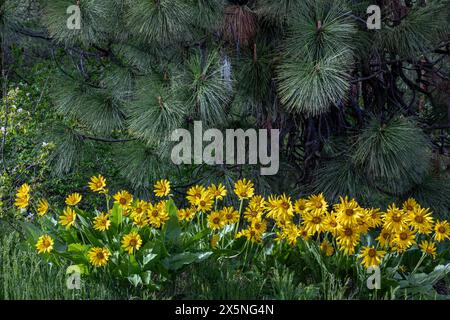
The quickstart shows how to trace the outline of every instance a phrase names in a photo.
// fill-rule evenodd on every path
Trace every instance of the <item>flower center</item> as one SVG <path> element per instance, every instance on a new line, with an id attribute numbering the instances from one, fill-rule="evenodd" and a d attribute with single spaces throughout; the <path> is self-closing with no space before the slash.
<path id="1" fill-rule="evenodd" d="M 319 224 L 321 222 L 321 218 L 319 217 L 314 217 L 312 220 L 313 223 L 315 224 Z"/>
<path id="2" fill-rule="evenodd" d="M 408 211 L 412 211 L 413 209 L 414 208 L 410 205 L 408 205 L 407 208 Z"/>
<path id="3" fill-rule="evenodd" d="M 153 210 L 152 212 L 152 216 L 155 217 L 159 216 L 158 215 L 158 211 L 157 210 Z"/>
<path id="4" fill-rule="evenodd" d="M 347 208 L 345 212 L 347 216 L 352 216 L 354 214 L 354 210 L 350 208 L 348 210 Z"/>
<path id="5" fill-rule="evenodd" d="M 206 202 L 202 200 L 200 202 L 200 206 L 202 206 L 202 207 L 206 205 Z"/>
<path id="6" fill-rule="evenodd" d="M 438 228 L 438 232 L 441 233 L 445 233 L 446 231 L 445 227 L 441 226 Z"/>
<path id="7" fill-rule="evenodd" d="M 213 223 L 215 224 L 219 224 L 220 220 L 220 218 L 216 217 L 213 219 Z"/>
<path id="8" fill-rule="evenodd" d="M 401 221 L 401 217 L 397 215 L 394 215 L 392 218 L 393 221 L 398 223 L 399 222 Z"/>
<path id="9" fill-rule="evenodd" d="M 136 239 L 131 239 L 129 243 L 131 245 L 129 246 L 135 247 L 137 243 Z"/>
<path id="10" fill-rule="evenodd" d="M 424 221 L 423 217 L 421 216 L 416 216 L 415 219 L 416 222 L 419 223 L 423 223 Z"/>
<path id="11" fill-rule="evenodd" d="M 281 206 L 285 209 L 288 209 L 289 208 L 289 204 L 286 202 L 282 202 Z"/>
<path id="12" fill-rule="evenodd" d="M 368 253 L 369 257 L 373 258 L 374 257 L 376 256 L 376 250 L 372 248 L 370 249 L 369 249 Z"/>
<path id="13" fill-rule="evenodd" d="M 141 209 L 143 208 L 138 207 L 137 209 L 136 207 L 136 212 L 140 214 L 140 212 L 141 214 L 143 210 Z"/>
<path id="14" fill-rule="evenodd" d="M 125 198 L 121 198 L 119 202 L 120 202 L 120 204 L 124 205 L 128 202 L 127 201 Z"/>
<path id="15" fill-rule="evenodd" d="M 98 252 L 96 255 L 97 259 L 102 260 L 104 259 L 104 255 L 103 252 Z"/>
<path id="16" fill-rule="evenodd" d="M 229 213 L 226 215 L 226 217 L 229 221 L 230 220 L 233 218 L 233 215 Z"/>
<path id="17" fill-rule="evenodd" d="M 317 209 L 321 209 L 323 204 L 320 202 L 316 202 L 315 206 L 316 206 Z"/>
<path id="18" fill-rule="evenodd" d="M 346 228 L 344 234 L 347 236 L 352 236 L 353 232 L 352 229 L 348 228 Z"/>
<path id="19" fill-rule="evenodd" d="M 400 234 L 400 239 L 402 240 L 406 240 L 408 237 L 407 233 L 403 232 L 401 233 Z"/>

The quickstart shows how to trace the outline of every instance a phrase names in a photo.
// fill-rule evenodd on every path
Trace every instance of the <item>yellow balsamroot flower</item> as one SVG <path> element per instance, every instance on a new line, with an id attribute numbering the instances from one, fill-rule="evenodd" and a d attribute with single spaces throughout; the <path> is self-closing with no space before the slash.
<path id="1" fill-rule="evenodd" d="M 377 208 L 366 209 L 366 214 L 368 217 L 367 222 L 370 228 L 376 228 L 382 225 L 382 215 L 383 213 Z"/>
<path id="2" fill-rule="evenodd" d="M 72 226 L 74 225 L 77 215 L 75 211 L 72 208 L 68 207 L 63 211 L 63 214 L 58 218 L 60 218 L 59 222 L 61 225 L 66 227 L 66 229 L 68 229 Z"/>
<path id="3" fill-rule="evenodd" d="M 415 233 L 411 230 L 406 229 L 396 234 L 395 234 L 393 239 L 392 241 L 392 245 L 395 250 L 396 251 L 401 253 L 402 252 L 406 251 L 408 248 L 416 243 L 415 238 Z"/>
<path id="4" fill-rule="evenodd" d="M 166 202 L 164 201 L 160 201 L 160 202 L 154 205 L 150 203 L 148 209 L 147 214 L 148 220 L 151 225 L 156 228 L 160 228 L 163 224 L 164 225 L 167 220 L 169 220 L 169 215 L 166 208 Z"/>
<path id="5" fill-rule="evenodd" d="M 208 226 L 209 228 L 213 230 L 217 230 L 222 228 L 224 227 L 226 222 L 221 212 L 213 211 L 215 212 L 210 213 L 207 218 Z"/>
<path id="6" fill-rule="evenodd" d="M 52 238 L 49 235 L 45 234 L 47 235 L 42 235 L 38 240 L 35 246 L 39 254 L 40 253 L 48 253 L 52 251 L 53 249 L 54 242 Z"/>
<path id="7" fill-rule="evenodd" d="M 94 229 L 100 231 L 105 231 L 109 229 L 111 222 L 109 218 L 109 214 L 101 213 L 101 214 L 94 218 L 94 223 L 93 221 Z"/>
<path id="8" fill-rule="evenodd" d="M 325 239 L 322 243 L 321 242 L 320 248 L 326 255 L 327 256 L 332 256 L 334 252 L 335 251 L 333 246 L 331 245 L 329 241 Z"/>
<path id="9" fill-rule="evenodd" d="M 247 238 L 247 241 L 250 241 L 254 243 L 258 243 L 262 241 L 261 234 L 259 233 L 255 230 L 251 228 L 247 228 L 240 231 L 236 236 L 236 238 L 240 238 L 243 237 Z"/>
<path id="10" fill-rule="evenodd" d="M 433 219 L 432 214 L 428 209 L 422 208 L 417 205 L 411 212 L 410 210 L 406 219 L 409 224 L 413 229 L 415 231 L 422 234 L 428 234 L 432 232 L 433 223 Z"/>
<path id="11" fill-rule="evenodd" d="M 303 217 L 302 226 L 305 228 L 309 235 L 320 234 L 320 233 L 325 231 L 325 226 L 326 216 L 322 213 L 318 211 L 308 211 L 310 212 L 304 214 Z"/>
<path id="12" fill-rule="evenodd" d="M 446 239 L 450 239 L 450 225 L 448 221 L 436 221 L 435 228 L 434 226 L 435 236 L 435 240 L 438 241 L 443 241 Z"/>
<path id="13" fill-rule="evenodd" d="M 407 214 L 412 213 L 415 209 L 420 208 L 420 207 L 416 201 L 416 200 L 412 198 L 408 198 L 403 204 L 402 208 Z"/>
<path id="14" fill-rule="evenodd" d="M 344 198 L 340 196 L 340 203 L 334 205 L 334 210 L 337 215 L 337 220 L 341 225 L 346 226 L 352 227 L 358 225 L 358 219 L 362 218 L 365 212 L 365 210 L 359 206 L 355 199 L 349 200 L 347 196 Z"/>
<path id="15" fill-rule="evenodd" d="M 383 215 L 383 221 L 384 223 L 383 228 L 395 233 L 398 233 L 408 228 L 408 224 L 407 217 L 406 213 L 402 210 L 398 208 L 397 208 L 395 204 L 391 204 L 388 208 L 387 212 Z"/>
<path id="16" fill-rule="evenodd" d="M 187 190 L 187 194 L 186 198 L 191 205 L 191 206 L 195 206 L 197 199 L 199 199 L 206 190 L 204 187 L 199 185 L 195 185 Z"/>
<path id="17" fill-rule="evenodd" d="M 223 198 L 227 195 L 227 191 L 225 187 L 224 187 L 222 183 L 221 183 L 218 185 L 212 184 L 212 185 L 208 187 L 207 191 L 212 195 L 215 200 L 223 200 Z"/>
<path id="18" fill-rule="evenodd" d="M 142 228 L 148 225 L 149 221 L 144 213 L 139 215 L 134 215 L 132 223 L 140 228 Z"/>
<path id="19" fill-rule="evenodd" d="M 292 199 L 284 194 L 278 199 L 276 205 L 278 212 L 278 219 L 285 220 L 290 219 L 293 215 L 294 209 L 291 200 Z"/>
<path id="20" fill-rule="evenodd" d="M 111 254 L 109 250 L 106 248 L 96 247 L 89 249 L 88 256 L 89 260 L 92 265 L 96 267 L 101 267 L 106 265 L 108 261 Z"/>
<path id="21" fill-rule="evenodd" d="M 339 228 L 340 226 L 337 220 L 337 216 L 335 212 L 332 212 L 324 217 L 324 223 L 323 221 L 324 227 L 324 231 L 329 232 L 336 238 L 339 232 Z"/>
<path id="22" fill-rule="evenodd" d="M 434 260 L 436 256 L 436 244 L 437 243 L 430 241 L 425 240 L 420 243 L 419 247 L 423 253 L 424 253 L 431 256 Z"/>
<path id="23" fill-rule="evenodd" d="M 359 233 L 364 234 L 368 232 L 369 227 L 368 220 L 368 215 L 367 217 L 364 213 L 362 216 L 357 219 L 357 222 L 356 227 Z"/>
<path id="24" fill-rule="evenodd" d="M 142 240 L 140 236 L 137 232 L 134 231 L 124 236 L 121 243 L 122 243 L 122 248 L 130 254 L 131 254 L 135 251 L 139 250 L 142 244 Z"/>
<path id="25" fill-rule="evenodd" d="M 30 195 L 29 194 L 30 191 L 30 187 L 27 183 L 23 183 L 19 188 L 16 193 L 15 206 L 20 209 L 24 209 L 28 207 L 30 199 Z"/>
<path id="26" fill-rule="evenodd" d="M 148 204 L 146 201 L 142 200 L 139 200 L 132 206 L 131 211 L 131 218 L 135 219 L 133 218 L 136 216 L 141 216 L 146 213 L 148 208 Z"/>
<path id="27" fill-rule="evenodd" d="M 90 181 L 88 184 L 89 187 L 92 191 L 100 193 L 105 193 L 106 191 L 106 179 L 101 175 L 97 175 L 99 176 L 95 176 L 91 177 Z"/>
<path id="28" fill-rule="evenodd" d="M 118 192 L 112 197 L 115 199 L 115 203 L 116 203 L 123 209 L 128 209 L 130 206 L 133 200 L 133 196 L 127 191 L 123 190 Z"/>
<path id="29" fill-rule="evenodd" d="M 208 191 L 204 191 L 199 198 L 196 199 L 195 205 L 198 211 L 205 212 L 210 212 L 214 204 L 214 199 L 212 195 Z"/>
<path id="30" fill-rule="evenodd" d="M 220 239 L 220 236 L 217 234 L 216 234 L 211 237 L 211 239 L 210 244 L 212 248 L 216 248 Z"/>
<path id="31" fill-rule="evenodd" d="M 393 241 L 394 234 L 390 231 L 386 229 L 382 229 L 380 232 L 379 236 L 376 239 L 376 240 L 382 248 L 387 248 L 390 246 L 392 239 Z"/>
<path id="32" fill-rule="evenodd" d="M 308 212 L 318 213 L 319 214 L 324 213 L 327 211 L 328 205 L 322 193 L 321 193 L 317 195 L 312 195 L 308 197 L 306 205 L 306 208 Z"/>
<path id="33" fill-rule="evenodd" d="M 224 207 L 220 212 L 220 214 L 223 218 L 225 222 L 225 224 L 233 224 L 238 222 L 239 220 L 239 213 L 238 211 L 234 209 L 235 208 L 231 206 L 229 207 Z"/>
<path id="34" fill-rule="evenodd" d="M 195 216 L 196 212 L 196 208 L 195 207 L 191 207 L 189 208 L 183 209 L 179 209 L 177 210 L 177 214 L 179 221 L 191 221 Z"/>
<path id="35" fill-rule="evenodd" d="M 82 198 L 81 194 L 77 193 L 73 193 L 66 197 L 65 202 L 68 206 L 75 206 L 80 202 Z"/>
<path id="36" fill-rule="evenodd" d="M 301 237 L 306 240 L 308 240 L 310 236 L 309 235 L 307 231 L 303 228 L 302 227 L 298 227 L 294 224 L 288 224 L 283 230 L 283 232 L 287 241 L 289 245 L 294 246 L 297 244 L 297 241 L 299 237 Z"/>
<path id="37" fill-rule="evenodd" d="M 252 221 L 250 227 L 251 225 L 251 229 L 255 231 L 261 235 L 267 230 L 267 221 L 266 221 L 262 219 L 256 219 Z"/>
<path id="38" fill-rule="evenodd" d="M 165 197 L 169 194 L 171 189 L 170 187 L 170 183 L 168 180 L 164 179 L 156 182 L 154 186 L 154 192 L 157 197 Z"/>
<path id="39" fill-rule="evenodd" d="M 252 220 L 261 218 L 263 214 L 263 209 L 257 204 L 253 203 L 249 203 L 244 212 L 244 217 L 247 221 L 251 222 Z"/>
<path id="40" fill-rule="evenodd" d="M 294 212 L 300 215 L 302 215 L 306 212 L 307 208 L 306 203 L 307 205 L 307 199 L 304 199 L 303 198 L 296 200 L 296 201 L 294 205 Z"/>
<path id="41" fill-rule="evenodd" d="M 361 251 L 359 257 L 362 258 L 361 264 L 365 266 L 365 268 L 368 268 L 372 266 L 379 266 L 382 260 L 386 253 L 385 251 L 378 251 L 372 246 L 366 246 L 361 248 Z"/>
<path id="42" fill-rule="evenodd" d="M 49 208 L 49 204 L 47 200 L 45 199 L 41 199 L 38 201 L 37 210 L 38 216 L 42 216 L 46 214 Z"/>
<path id="43" fill-rule="evenodd" d="M 249 204 L 250 205 L 257 207 L 259 207 L 261 210 L 262 212 L 265 208 L 266 204 L 265 198 L 263 196 L 259 195 L 255 195 L 250 199 Z"/>
<path id="44" fill-rule="evenodd" d="M 250 181 L 245 178 L 240 180 L 239 180 L 235 183 L 234 187 L 234 191 L 238 198 L 242 200 L 243 199 L 248 199 L 253 197 L 254 193 L 254 183 Z"/>
<path id="45" fill-rule="evenodd" d="M 360 235 L 355 228 L 341 226 L 343 227 L 340 227 L 338 236 L 336 239 L 340 247 L 339 249 L 348 255 L 352 255 L 354 253 L 356 245 L 358 244 L 360 239 Z"/>

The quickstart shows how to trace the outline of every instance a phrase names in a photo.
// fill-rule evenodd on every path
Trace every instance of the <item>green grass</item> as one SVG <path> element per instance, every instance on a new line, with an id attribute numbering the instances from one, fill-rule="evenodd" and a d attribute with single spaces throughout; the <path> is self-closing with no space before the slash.
<path id="1" fill-rule="evenodd" d="M 0 249 L 0 300 L 26 300 L 81 299 L 119 299 L 127 298 L 126 293 L 125 295 L 106 282 L 101 281 L 95 282 L 82 279 L 80 290 L 69 290 L 66 286 L 66 266 L 56 266 L 44 261 L 35 251 L 22 243 L 19 234 L 16 232 L 6 233 L 1 229 Z"/>

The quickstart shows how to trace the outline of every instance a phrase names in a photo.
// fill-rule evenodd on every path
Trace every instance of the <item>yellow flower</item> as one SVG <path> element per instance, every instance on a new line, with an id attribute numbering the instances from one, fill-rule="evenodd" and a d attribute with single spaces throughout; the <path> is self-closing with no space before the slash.
<path id="1" fill-rule="evenodd" d="M 68 206 L 75 206 L 80 202 L 82 198 L 81 194 L 77 193 L 73 193 L 66 197 L 65 202 Z"/>
<path id="2" fill-rule="evenodd" d="M 364 214 L 362 216 L 357 219 L 357 221 L 356 228 L 357 228 L 359 233 L 364 234 L 368 232 L 369 227 L 368 220 L 368 216 Z"/>
<path id="3" fill-rule="evenodd" d="M 142 200 L 138 200 L 133 206 L 131 209 L 131 218 L 135 219 L 135 216 L 140 216 L 144 215 L 147 211 L 148 207 L 148 203 L 146 201 Z"/>
<path id="4" fill-rule="evenodd" d="M 321 242 L 320 249 L 328 256 L 332 256 L 334 252 L 334 248 L 333 247 L 328 240 L 325 239 L 322 243 Z"/>
<path id="5" fill-rule="evenodd" d="M 422 252 L 433 257 L 434 260 L 436 256 L 436 243 L 431 241 L 430 241 L 425 240 L 421 242 L 419 246 Z"/>
<path id="6" fill-rule="evenodd" d="M 30 199 L 30 195 L 29 194 L 30 190 L 30 186 L 26 183 L 25 183 L 21 185 L 17 191 L 16 196 L 15 202 L 15 206 L 20 209 L 24 209 L 28 207 Z"/>
<path id="7" fill-rule="evenodd" d="M 181 209 L 177 210 L 177 214 L 179 221 L 184 221 L 182 220 L 190 221 L 195 217 L 196 209 L 195 207 L 189 207 L 191 208 Z"/>
<path id="8" fill-rule="evenodd" d="M 128 192 L 124 190 L 121 191 L 116 193 L 113 197 L 115 199 L 115 203 L 116 203 L 123 209 L 127 209 L 131 204 L 133 200 L 133 196 Z"/>
<path id="9" fill-rule="evenodd" d="M 264 198 L 260 195 L 255 195 L 250 199 L 249 204 L 250 205 L 257 207 L 258 207 L 262 210 L 260 211 L 264 210 L 265 206 L 266 206 L 266 202 Z"/>
<path id="10" fill-rule="evenodd" d="M 313 195 L 309 196 L 307 201 L 306 206 L 307 211 L 315 213 L 321 214 L 327 211 L 328 205 L 322 193 L 318 195 Z"/>
<path id="11" fill-rule="evenodd" d="M 384 226 L 382 227 L 394 233 L 398 233 L 406 229 L 407 229 L 408 225 L 406 217 L 407 217 L 405 213 L 401 209 L 397 208 L 395 204 L 393 204 L 389 206 L 387 211 L 383 216 Z"/>
<path id="12" fill-rule="evenodd" d="M 206 190 L 203 186 L 197 185 L 194 186 L 188 189 L 186 198 L 192 206 L 195 206 L 197 199 L 199 199 Z"/>
<path id="13" fill-rule="evenodd" d="M 257 204 L 253 203 L 249 203 L 245 210 L 244 214 L 244 218 L 248 221 L 250 222 L 255 219 L 261 218 L 263 213 L 263 209 Z"/>
<path id="14" fill-rule="evenodd" d="M 260 219 L 256 219 L 251 222 L 251 229 L 255 231 L 259 234 L 262 235 L 267 229 L 267 222 L 264 220 Z"/>
<path id="15" fill-rule="evenodd" d="M 409 215 L 406 218 L 409 224 L 413 229 L 419 233 L 424 234 L 428 234 L 432 232 L 433 223 L 433 219 L 432 215 L 429 211 L 429 209 L 422 208 L 419 206 L 415 206 L 413 210 L 409 211 Z"/>
<path id="16" fill-rule="evenodd" d="M 101 213 L 101 214 L 94 218 L 94 228 L 95 230 L 104 231 L 109 229 L 111 222 L 109 218 L 109 214 Z"/>
<path id="17" fill-rule="evenodd" d="M 227 195 L 227 191 L 225 187 L 224 187 L 222 183 L 221 183 L 218 185 L 212 184 L 212 185 L 208 187 L 207 191 L 212 195 L 215 200 L 223 200 L 223 198 Z"/>
<path id="18" fill-rule="evenodd" d="M 438 241 L 443 241 L 446 239 L 450 239 L 450 225 L 448 221 L 436 221 L 435 228 L 434 226 L 435 236 L 435 240 Z"/>
<path id="19" fill-rule="evenodd" d="M 386 229 L 382 229 L 379 235 L 376 239 L 382 248 L 386 248 L 390 246 L 392 239 L 393 241 L 393 233 L 390 231 Z"/>
<path id="20" fill-rule="evenodd" d="M 344 198 L 340 197 L 340 203 L 334 205 L 334 209 L 337 215 L 337 222 L 343 226 L 347 226 L 352 227 L 358 225 L 358 220 L 363 217 L 364 213 L 364 209 L 360 207 L 358 203 L 353 199 L 349 200 L 347 196 Z"/>
<path id="21" fill-rule="evenodd" d="M 377 208 L 366 209 L 366 214 L 368 217 L 368 218 L 367 222 L 370 228 L 375 228 L 381 226 L 382 222 L 382 212 Z"/>
<path id="22" fill-rule="evenodd" d="M 35 246 L 39 254 L 40 253 L 48 253 L 52 251 L 53 249 L 54 242 L 53 240 L 50 236 L 46 234 L 47 235 L 42 235 L 38 240 Z"/>
<path id="23" fill-rule="evenodd" d="M 135 251 L 139 250 L 142 244 L 142 240 L 140 236 L 137 232 L 134 231 L 124 236 L 121 243 L 122 243 L 122 248 L 130 254 L 131 254 Z"/>
<path id="24" fill-rule="evenodd" d="M 160 228 L 168 219 L 169 221 L 169 215 L 166 208 L 166 202 L 164 201 L 160 201 L 160 202 L 154 205 L 150 203 L 148 209 L 148 214 L 147 214 L 149 222 L 152 226 L 156 228 Z"/>
<path id="25" fill-rule="evenodd" d="M 371 266 L 379 266 L 382 260 L 386 253 L 385 251 L 378 251 L 372 246 L 364 246 L 366 247 L 362 247 L 359 257 L 362 258 L 361 264 L 362 264 L 366 267 L 364 268 L 368 268 Z"/>
<path id="26" fill-rule="evenodd" d="M 133 220 L 133 224 L 141 228 L 147 226 L 149 222 L 145 214 L 137 214 L 132 218 Z"/>
<path id="27" fill-rule="evenodd" d="M 239 220 L 239 213 L 238 211 L 234 209 L 235 208 L 231 206 L 229 207 L 224 207 L 220 212 L 220 213 L 223 218 L 225 222 L 225 224 L 233 224 L 238 222 Z"/>
<path id="28" fill-rule="evenodd" d="M 212 248 L 216 248 L 220 239 L 220 236 L 217 234 L 216 234 L 212 236 L 211 239 L 210 243 Z"/>
<path id="29" fill-rule="evenodd" d="M 97 175 L 99 176 L 95 176 L 91 177 L 89 184 L 88 182 L 89 187 L 92 191 L 101 193 L 105 193 L 106 191 L 105 186 L 106 188 L 106 182 L 105 178 L 101 175 Z"/>
<path id="30" fill-rule="evenodd" d="M 38 202 L 37 208 L 37 212 L 39 216 L 42 216 L 46 214 L 49 208 L 49 204 L 47 200 L 45 199 L 40 199 Z"/>
<path id="31" fill-rule="evenodd" d="M 154 192 L 157 197 L 163 197 L 167 196 L 170 192 L 171 188 L 170 187 L 170 183 L 168 180 L 164 179 L 156 182 L 154 186 Z"/>
<path id="32" fill-rule="evenodd" d="M 333 212 L 325 216 L 324 221 L 324 231 L 329 232 L 335 237 L 337 237 L 339 230 L 339 223 L 337 222 L 337 218 L 336 213 Z"/>
<path id="33" fill-rule="evenodd" d="M 234 188 L 235 186 L 234 191 L 237 196 L 242 200 L 243 199 L 247 199 L 251 198 L 254 194 L 254 185 L 251 181 L 244 178 L 244 179 L 239 180 L 235 183 Z"/>
<path id="34" fill-rule="evenodd" d="M 236 238 L 240 238 L 243 237 L 247 238 L 247 240 L 252 242 L 254 243 L 258 243 L 262 241 L 262 238 L 260 233 L 259 233 L 255 230 L 251 228 L 247 228 L 240 231 L 236 236 Z"/>
<path id="35" fill-rule="evenodd" d="M 415 233 L 410 230 L 406 229 L 394 235 L 392 242 L 393 249 L 400 253 L 406 251 L 408 248 L 416 243 L 415 238 Z"/>
<path id="36" fill-rule="evenodd" d="M 420 207 L 417 203 L 415 199 L 411 198 L 409 198 L 403 203 L 403 207 L 402 208 L 405 212 L 406 213 L 411 213 L 415 209 Z"/>
<path id="37" fill-rule="evenodd" d="M 345 253 L 345 254 L 349 255 L 353 254 L 355 250 L 355 246 L 359 243 L 360 235 L 357 231 L 358 230 L 351 227 L 347 227 L 341 226 L 338 234 L 337 241 L 340 247 L 339 249 Z"/>
<path id="38" fill-rule="evenodd" d="M 197 198 L 195 204 L 198 211 L 205 212 L 209 212 L 212 208 L 214 204 L 214 199 L 212 195 L 207 191 L 205 191 L 201 194 L 200 198 Z"/>
<path id="39" fill-rule="evenodd" d="M 208 226 L 210 229 L 215 230 L 220 229 L 224 227 L 226 222 L 224 218 L 220 212 L 215 211 L 210 214 L 209 214 L 207 218 Z"/>
<path id="40" fill-rule="evenodd" d="M 93 266 L 98 267 L 105 266 L 107 263 L 111 254 L 109 250 L 107 248 L 95 247 L 91 249 L 90 249 L 88 253 L 88 255 L 90 262 Z"/>
<path id="41" fill-rule="evenodd" d="M 305 213 L 303 216 L 303 220 L 302 224 L 306 230 L 309 234 L 309 235 L 313 235 L 317 233 L 319 234 L 324 231 L 325 231 L 325 226 L 326 216 L 321 213 L 322 212 L 316 211 L 312 211 Z"/>
<path id="42" fill-rule="evenodd" d="M 298 214 L 303 215 L 305 212 L 307 208 L 306 203 L 307 205 L 307 199 L 299 199 L 295 202 L 294 207 L 294 212 Z"/>
<path id="43" fill-rule="evenodd" d="M 66 226 L 66 229 L 68 229 L 72 226 L 74 225 L 77 215 L 75 211 L 72 208 L 68 207 L 63 211 L 63 215 L 60 216 L 59 218 L 60 218 L 59 222 L 62 226 Z"/>

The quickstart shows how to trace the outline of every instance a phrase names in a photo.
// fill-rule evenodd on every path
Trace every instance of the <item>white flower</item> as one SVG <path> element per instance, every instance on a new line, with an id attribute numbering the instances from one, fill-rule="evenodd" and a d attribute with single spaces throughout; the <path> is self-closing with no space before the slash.
<path id="1" fill-rule="evenodd" d="M 21 108 L 17 109 L 17 112 L 21 113 L 23 110 L 24 109 Z"/>

